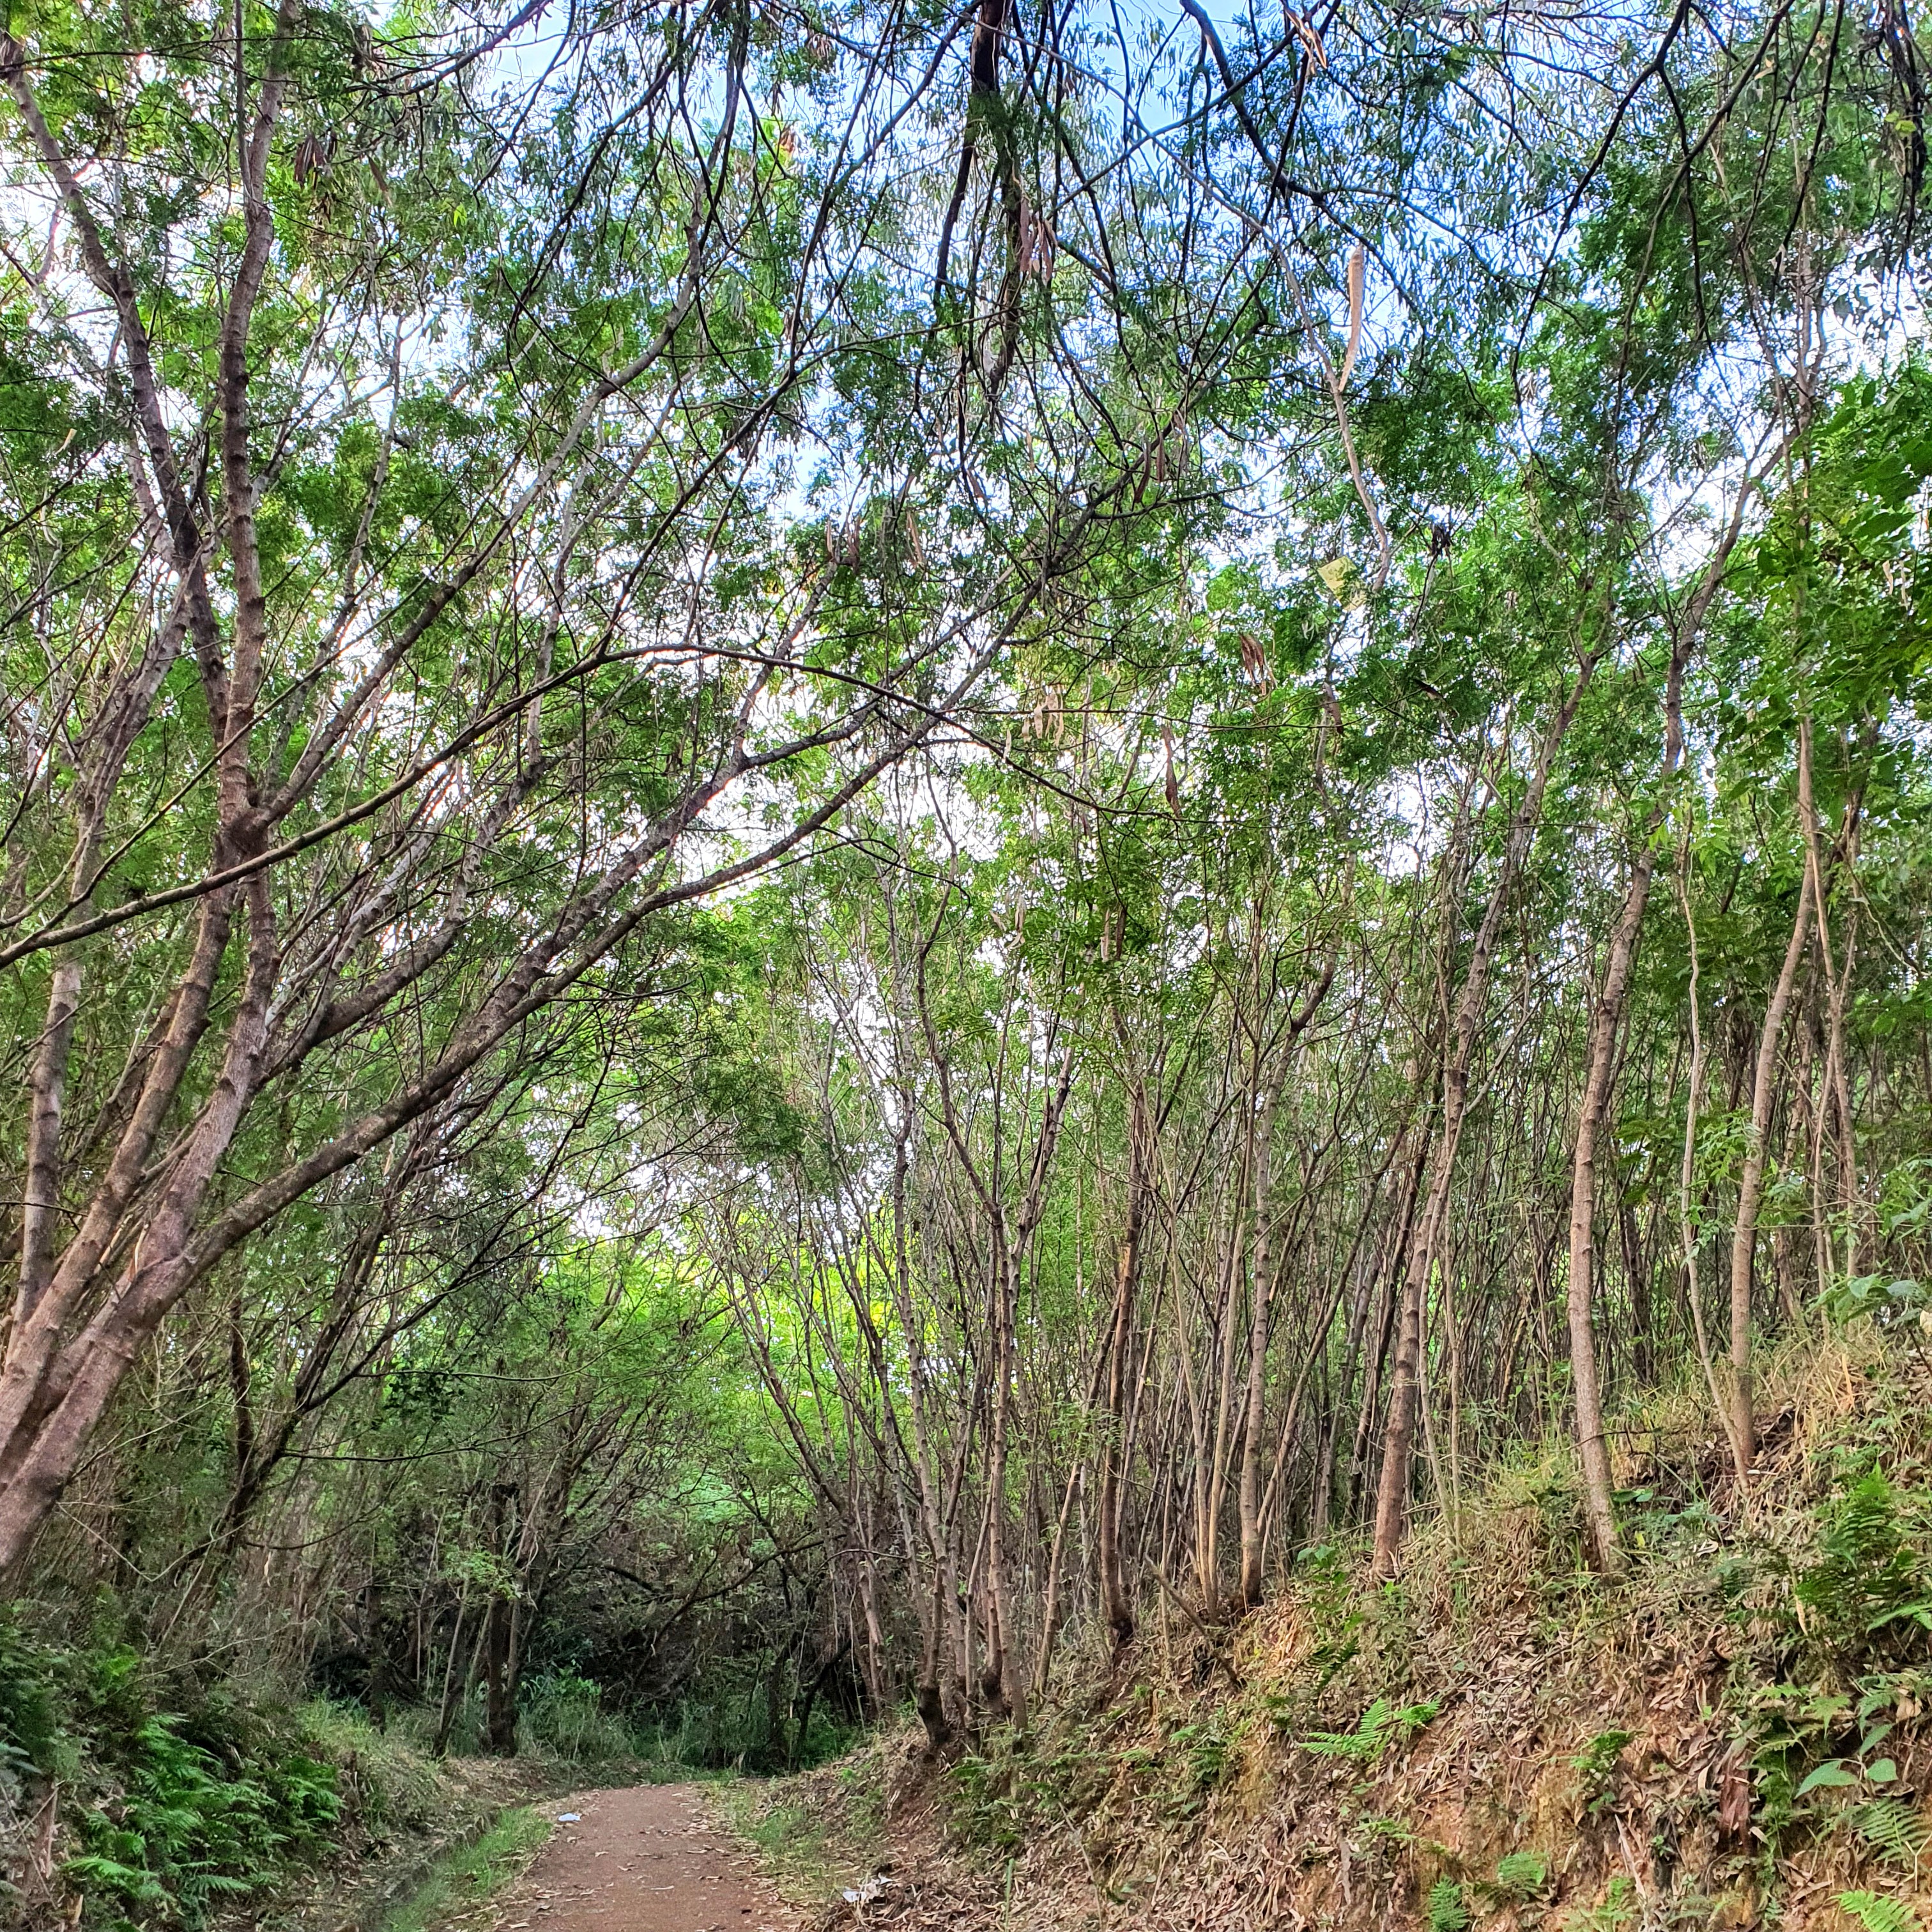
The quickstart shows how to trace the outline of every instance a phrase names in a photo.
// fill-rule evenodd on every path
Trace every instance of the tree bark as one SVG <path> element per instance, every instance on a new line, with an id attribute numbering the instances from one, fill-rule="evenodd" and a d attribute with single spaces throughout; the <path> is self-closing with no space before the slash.
<path id="1" fill-rule="evenodd" d="M 1570 688 L 1552 712 L 1526 791 L 1506 832 L 1498 874 L 1474 942 L 1454 1016 L 1442 1078 L 1442 1115 L 1425 1205 L 1408 1260 L 1401 1298 L 1395 1357 L 1376 1504 L 1372 1558 L 1374 1574 L 1385 1579 L 1396 1574 L 1406 1523 L 1420 1392 L 1424 1304 L 1444 1223 L 1467 1101 L 1469 1071 L 1487 994 L 1494 950 L 1503 916 L 1534 835 L 1557 752 L 1579 706 L 1601 653 L 1601 646 L 1582 659 Z"/>
<path id="2" fill-rule="evenodd" d="M 1748 1474 L 1756 1445 L 1753 1382 L 1752 1294 L 1755 1236 L 1761 1198 L 1768 1127 L 1775 1090 L 1778 1053 L 1782 1029 L 1809 937 L 1810 892 L 1802 886 L 1792 933 L 1760 1030 L 1754 1072 L 1750 1131 L 1740 1178 L 1737 1216 L 1730 1256 L 1730 1435 L 1741 1480 Z"/>
<path id="3" fill-rule="evenodd" d="M 1279 1084 L 1271 1081 L 1263 1090 L 1255 1132 L 1252 1181 L 1252 1274 L 1244 1420 L 1238 1492 L 1240 1541 L 1239 1603 L 1250 1608 L 1260 1604 L 1263 1593 L 1261 1472 L 1270 1311 L 1275 1262 L 1268 1204 L 1268 1180 Z"/>
<path id="4" fill-rule="evenodd" d="M 1125 1573 L 1120 1537 L 1129 1383 L 1132 1370 L 1134 1297 L 1144 1214 L 1148 1136 L 1150 1132 L 1144 1090 L 1137 1079 L 1131 1089 L 1129 1111 L 1129 1171 L 1126 1220 L 1118 1258 L 1108 1352 L 1106 1418 L 1096 1538 L 1101 1600 L 1116 1664 L 1133 1642 L 1136 1624 L 1132 1596 Z"/>

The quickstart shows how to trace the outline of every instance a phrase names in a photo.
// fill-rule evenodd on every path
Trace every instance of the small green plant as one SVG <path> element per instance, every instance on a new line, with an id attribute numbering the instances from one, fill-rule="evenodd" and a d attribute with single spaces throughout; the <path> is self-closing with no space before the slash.
<path id="1" fill-rule="evenodd" d="M 1928 1831 L 1915 1806 L 1894 1798 L 1878 1798 L 1853 1808 L 1852 1821 L 1864 1840 L 1898 1864 L 1916 1870 L 1928 1841 Z"/>
<path id="2" fill-rule="evenodd" d="M 1898 1495 L 1884 1474 L 1874 1469 L 1862 1476 L 1840 1496 L 1827 1517 L 1816 1561 L 1799 1574 L 1792 1586 L 1796 1619 L 1804 1636 L 1835 1656 L 1855 1658 L 1880 1648 L 1897 1636 L 1932 1628 L 1932 1586 L 1904 1532 Z"/>
<path id="3" fill-rule="evenodd" d="M 1358 1820 L 1358 1829 L 1361 1842 L 1370 1850 L 1388 1847 L 1405 1848 L 1417 1842 L 1415 1834 L 1400 1820 L 1388 1816 L 1370 1815 Z"/>
<path id="4" fill-rule="evenodd" d="M 1541 1856 L 1532 1852 L 1520 1850 L 1508 1853 L 1497 1863 L 1493 1888 L 1499 1893 L 1511 1899 L 1527 1900 L 1541 1892 L 1547 1880 L 1547 1864 Z"/>
<path id="5" fill-rule="evenodd" d="M 1604 1899 L 1594 1906 L 1580 1907 L 1570 1912 L 1564 1921 L 1566 1932 L 1622 1932 L 1636 1922 L 1639 1915 L 1638 1903 L 1630 1879 L 1619 1874 L 1610 1880 Z"/>
<path id="6" fill-rule="evenodd" d="M 1392 1709 L 1386 1699 L 1378 1698 L 1371 1704 L 1352 1732 L 1316 1732 L 1302 1740 L 1303 1747 L 1316 1755 L 1345 1760 L 1361 1764 L 1374 1763 L 1392 1742 L 1406 1742 L 1434 1718 L 1441 1708 L 1440 1699 Z"/>
<path id="7" fill-rule="evenodd" d="M 1840 1894 L 1837 1900 L 1840 1907 L 1861 1928 L 1861 1932 L 1921 1932 L 1920 1922 L 1914 1911 L 1900 1901 L 1862 1889 Z"/>
<path id="8" fill-rule="evenodd" d="M 1188 1778 L 1192 1795 L 1200 1795 L 1216 1788 L 1224 1782 L 1234 1761 L 1234 1741 L 1216 1718 L 1180 1727 L 1172 1734 L 1171 1742 L 1186 1750 Z"/>
<path id="9" fill-rule="evenodd" d="M 951 1769 L 950 1814 L 952 1830 L 964 1842 L 1002 1852 L 1012 1852 L 1024 1844 L 1028 1822 L 1025 1806 L 1016 1792 L 1014 1768 L 1009 1757 L 1003 1760 L 990 1751 L 968 1754 Z"/>
<path id="10" fill-rule="evenodd" d="M 1454 1880 L 1445 1878 L 1432 1885 L 1426 1898 L 1426 1919 L 1428 1932 L 1466 1932 L 1471 1923 L 1471 1912 L 1461 1885 Z"/>
<path id="11" fill-rule="evenodd" d="M 1587 1813 L 1595 1816 L 1607 1800 L 1619 1754 L 1636 1734 L 1629 1730 L 1611 1728 L 1597 1733 L 1570 1762 L 1578 1775 L 1580 1798 Z"/>

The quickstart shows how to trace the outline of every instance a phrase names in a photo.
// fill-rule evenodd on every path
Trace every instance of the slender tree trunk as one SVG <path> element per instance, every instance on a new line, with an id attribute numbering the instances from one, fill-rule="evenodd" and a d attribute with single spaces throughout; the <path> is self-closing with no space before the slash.
<path id="1" fill-rule="evenodd" d="M 1682 756 L 1681 688 L 1684 670 L 1718 575 L 1714 562 L 1673 641 L 1665 692 L 1665 740 L 1658 801 L 1643 826 L 1591 1017 L 1584 1085 L 1573 1158 L 1566 1305 L 1587 1537 L 1592 1561 L 1605 1575 L 1620 1574 L 1624 1565 L 1615 1516 L 1593 1320 L 1596 1157 L 1611 1098 L 1621 1024 L 1654 870 L 1656 836 L 1668 810 L 1667 790 L 1675 778 Z"/>
<path id="2" fill-rule="evenodd" d="M 466 1679 L 458 1667 L 468 1603 L 469 1584 L 466 1577 L 460 1589 L 446 1666 L 437 1720 L 431 1748 L 432 1755 L 440 1758 L 446 1753 L 460 1690 Z"/>
<path id="3" fill-rule="evenodd" d="M 1027 1691 L 1018 1660 L 1017 1634 L 1008 1562 L 1006 1494 L 1015 1378 L 1015 1325 L 1018 1291 L 1018 1268 L 1002 1222 L 996 1229 L 998 1275 L 993 1342 L 996 1372 L 988 1468 L 988 1502 L 987 1568 L 989 1616 L 987 1682 L 990 1702 L 1023 1730 L 1027 1720 Z"/>
<path id="4" fill-rule="evenodd" d="M 1144 1221 L 1148 1124 L 1144 1089 L 1136 1080 L 1130 1096 L 1129 1112 L 1129 1172 L 1126 1220 L 1119 1251 L 1108 1346 L 1106 1419 L 1096 1538 L 1102 1606 L 1117 1662 L 1132 1642 L 1136 1628 L 1132 1594 L 1125 1574 L 1120 1540 L 1128 1397 L 1132 1357 L 1134 1294 Z"/>
<path id="5" fill-rule="evenodd" d="M 1256 1126 L 1252 1180 L 1252 1257 L 1245 1410 L 1238 1485 L 1240 1538 L 1240 1601 L 1251 1608 L 1262 1601 L 1263 1550 L 1261 1472 L 1270 1312 L 1274 1265 L 1271 1226 L 1268 1218 L 1268 1184 L 1279 1087 L 1272 1082 L 1263 1090 Z"/>
<path id="6" fill-rule="evenodd" d="M 1762 1192 L 1769 1121 L 1775 1092 L 1778 1054 L 1784 1022 L 1808 940 L 1811 895 L 1802 889 L 1791 936 L 1760 1032 L 1751 1090 L 1750 1127 L 1740 1178 L 1738 1208 L 1730 1259 L 1730 1434 L 1742 1481 L 1748 1475 L 1756 1444 L 1753 1386 L 1752 1293 L 1755 1238 Z"/>
<path id="7" fill-rule="evenodd" d="M 1406 1522 L 1420 1394 L 1424 1305 L 1446 1216 L 1466 1105 L 1471 1063 L 1487 998 L 1490 975 L 1502 920 L 1534 835 L 1557 752 L 1585 693 L 1601 648 L 1583 658 L 1569 691 L 1552 712 L 1526 791 L 1507 832 L 1498 875 L 1475 938 L 1452 1021 L 1443 1074 L 1442 1117 L 1426 1200 L 1406 1270 L 1376 1514 L 1372 1561 L 1376 1575 L 1387 1578 L 1396 1572 Z"/>
<path id="8" fill-rule="evenodd" d="M 1654 865 L 1648 838 L 1635 861 L 1613 934 L 1589 1029 L 1586 1072 L 1573 1157 L 1566 1306 L 1587 1537 L 1592 1562 L 1606 1575 L 1618 1574 L 1624 1567 L 1614 1511 L 1593 1321 L 1594 1230 L 1598 1149 L 1610 1106 L 1620 1023 Z"/>
<path id="9" fill-rule="evenodd" d="M 484 1743 L 487 1751 L 496 1755 L 514 1756 L 516 1748 L 516 1714 L 509 1678 L 512 1602 L 499 1580 L 493 1582 L 486 1609 L 482 1645 L 485 1700 Z M 491 1496 L 491 1546 L 498 1558 L 507 1559 L 510 1544 L 508 1532 L 508 1504 L 515 1492 L 514 1484 L 494 1485 Z"/>

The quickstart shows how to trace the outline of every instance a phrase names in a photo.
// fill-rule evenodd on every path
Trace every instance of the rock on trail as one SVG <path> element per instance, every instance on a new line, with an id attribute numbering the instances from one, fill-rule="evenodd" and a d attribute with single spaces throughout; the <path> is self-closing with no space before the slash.
<path id="1" fill-rule="evenodd" d="M 548 1804 L 544 1810 L 553 1820 L 575 1813 L 575 1822 L 557 1822 L 551 1838 L 505 1900 L 496 1921 L 497 1932 L 799 1932 L 803 1917 L 785 1905 L 717 1825 L 700 1787 L 692 1785 L 645 1786 L 592 1792 Z"/>

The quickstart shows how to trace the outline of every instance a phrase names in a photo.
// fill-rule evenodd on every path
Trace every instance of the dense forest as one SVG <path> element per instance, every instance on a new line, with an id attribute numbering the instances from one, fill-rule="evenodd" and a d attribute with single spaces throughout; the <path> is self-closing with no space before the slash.
<path id="1" fill-rule="evenodd" d="M 1856 1328 L 1907 1414 L 1932 1318 L 1932 374 L 1920 301 L 1931 71 L 1904 2 L 1255 7 L 921 0 L 352 7 L 14 0 L 0 44 L 0 718 L 4 1323 L 0 1336 L 0 1792 L 25 1922 L 194 1924 L 337 1817 L 340 1780 L 277 1714 L 316 1701 L 442 1753 L 506 1754 L 601 1723 L 692 1765 L 795 1770 L 910 1712 L 929 1756 L 956 1760 L 1239 1630 L 1310 1574 L 1400 1590 L 1418 1534 L 1461 1538 L 1503 1472 L 1544 1468 L 1568 1568 L 1613 1594 L 1656 1547 L 1657 1405 L 1675 1404 L 1700 1494 L 1748 1498 L 1795 1426 L 1775 1364 Z M 196 1778 L 256 1805 L 168 1835 Z"/>

